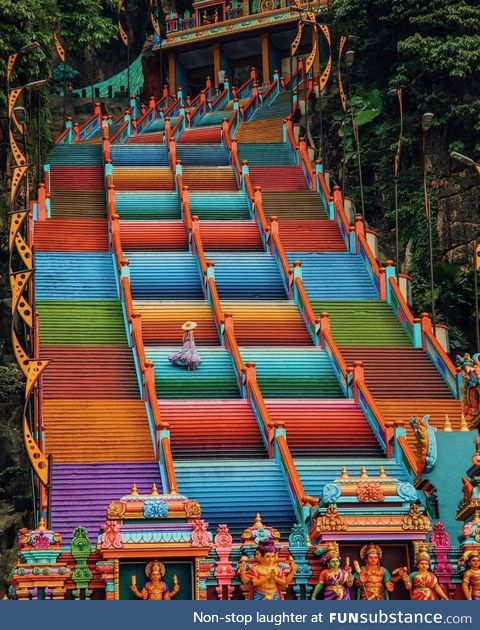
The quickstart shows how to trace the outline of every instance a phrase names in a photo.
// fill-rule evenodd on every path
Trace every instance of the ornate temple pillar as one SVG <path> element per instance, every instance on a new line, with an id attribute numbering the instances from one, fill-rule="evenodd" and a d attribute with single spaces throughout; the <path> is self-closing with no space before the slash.
<path id="1" fill-rule="evenodd" d="M 269 34 L 267 30 L 261 34 L 261 47 L 262 63 L 262 67 L 263 83 L 268 83 L 270 80 L 270 57 L 269 38 Z"/>
<path id="2" fill-rule="evenodd" d="M 176 61 L 174 52 L 169 52 L 168 57 L 168 68 L 169 86 L 170 94 L 176 94 Z"/>

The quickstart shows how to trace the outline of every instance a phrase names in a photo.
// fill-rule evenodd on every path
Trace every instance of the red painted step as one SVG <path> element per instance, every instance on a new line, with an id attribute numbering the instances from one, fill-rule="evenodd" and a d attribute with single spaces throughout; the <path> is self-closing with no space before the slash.
<path id="1" fill-rule="evenodd" d="M 56 252 L 67 251 L 73 252 L 82 251 L 108 251 L 109 247 L 108 242 L 108 234 L 107 221 L 104 219 L 73 219 L 54 218 L 44 221 L 37 221 L 35 224 L 34 239 L 35 250 Z"/>
<path id="2" fill-rule="evenodd" d="M 437 370 L 426 354 L 422 349 L 407 348 L 393 348 L 357 347 L 342 347 L 341 352 L 349 365 L 355 360 L 363 360 L 365 371 L 365 380 L 375 399 L 417 399 L 421 400 L 426 398 L 451 400 L 453 396 Z"/>
<path id="3" fill-rule="evenodd" d="M 163 140 L 164 134 L 163 132 L 158 132 L 156 133 L 147 133 L 129 137 L 126 141 L 126 144 L 163 144 Z"/>
<path id="4" fill-rule="evenodd" d="M 274 191 L 278 192 L 283 191 L 304 191 L 308 189 L 301 167 L 295 166 L 254 166 L 250 168 L 250 177 L 253 185 L 262 187 L 262 191 L 270 192 Z"/>
<path id="5" fill-rule="evenodd" d="M 236 250 L 243 251 L 262 251 L 263 248 L 258 227 L 254 221 L 200 221 L 200 230 L 203 244 L 205 251 L 232 251 Z"/>
<path id="6" fill-rule="evenodd" d="M 114 398 L 127 399 L 138 399 L 139 391 L 132 353 L 131 349 L 107 346 L 42 346 L 40 353 L 40 359 L 49 359 L 51 362 L 43 374 L 43 395 L 45 399 L 110 399 Z"/>
<path id="7" fill-rule="evenodd" d="M 193 128 L 185 130 L 179 139 L 177 143 L 186 144 L 202 144 L 219 143 L 221 140 L 221 127 L 213 126 L 212 127 L 198 128 Z"/>
<path id="8" fill-rule="evenodd" d="M 290 450 L 294 456 L 325 455 L 353 455 L 357 453 L 365 455 L 379 455 L 382 451 L 366 419 L 354 400 L 323 400 L 267 400 L 266 405 L 271 417 L 272 421 L 286 421 L 287 438 Z"/>
<path id="9" fill-rule="evenodd" d="M 99 166 L 51 166 L 50 175 L 50 187 L 52 191 L 104 191 L 104 185 L 103 168 Z"/>
<path id="10" fill-rule="evenodd" d="M 237 191 L 237 184 L 233 170 L 229 166 L 221 167 L 201 167 L 187 166 L 183 168 L 183 184 L 188 185 L 191 191 Z"/>
<path id="11" fill-rule="evenodd" d="M 130 250 L 177 250 L 188 251 L 188 242 L 186 229 L 183 221 L 146 221 L 120 221 L 120 227 L 122 246 L 125 251 Z"/>
<path id="12" fill-rule="evenodd" d="M 302 219 L 298 220 L 286 219 L 279 219 L 279 227 L 281 240 L 285 251 L 302 252 L 342 252 L 346 250 L 345 244 L 342 238 L 336 222 L 327 220 L 314 220 Z"/>
<path id="13" fill-rule="evenodd" d="M 211 457 L 242 457 L 265 456 L 265 451 L 259 429 L 249 404 L 246 400 L 205 400 L 176 401 L 162 400 L 159 407 L 162 420 L 170 424 L 171 446 L 174 458 Z"/>

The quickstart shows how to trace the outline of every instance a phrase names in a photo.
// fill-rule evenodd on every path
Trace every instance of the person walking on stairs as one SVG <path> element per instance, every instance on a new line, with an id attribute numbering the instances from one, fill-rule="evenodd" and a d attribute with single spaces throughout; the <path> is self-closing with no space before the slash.
<path id="1" fill-rule="evenodd" d="M 193 330 L 197 327 L 197 323 L 193 321 L 187 321 L 181 327 L 184 332 L 182 342 L 183 343 L 182 348 L 179 352 L 169 355 L 168 360 L 174 365 L 186 367 L 187 370 L 196 370 L 202 361 L 197 351 L 195 343 Z"/>

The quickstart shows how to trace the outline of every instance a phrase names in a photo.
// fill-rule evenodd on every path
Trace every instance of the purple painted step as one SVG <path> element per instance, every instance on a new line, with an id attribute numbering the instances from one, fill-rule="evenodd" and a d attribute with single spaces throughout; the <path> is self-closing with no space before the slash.
<path id="1" fill-rule="evenodd" d="M 152 484 L 156 483 L 159 492 L 162 492 L 158 462 L 128 463 L 94 464 L 54 464 L 52 470 L 51 505 L 51 529 L 61 534 L 63 544 L 70 542 L 75 527 L 82 526 L 87 528 L 91 542 L 95 543 L 100 528 L 106 519 L 106 510 L 110 502 L 130 493 L 132 484 L 135 483 L 140 494 L 150 494 Z"/>

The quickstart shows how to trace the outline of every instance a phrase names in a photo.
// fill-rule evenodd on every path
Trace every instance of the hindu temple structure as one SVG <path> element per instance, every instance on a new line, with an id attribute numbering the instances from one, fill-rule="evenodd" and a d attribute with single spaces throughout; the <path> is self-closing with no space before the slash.
<path id="1" fill-rule="evenodd" d="M 303 134 L 305 102 L 316 97 L 332 78 L 331 37 L 322 4 L 291 8 L 282 1 L 200 0 L 191 14 L 166 16 L 166 37 L 154 32 L 143 53 L 144 89 L 117 121 L 103 115 L 100 103 L 83 126 L 68 120 L 46 162 L 35 201 L 26 197 L 26 161 L 17 135 L 23 130 L 14 110 L 22 89 L 10 92 L 11 146 L 14 159 L 10 228 L 13 348 L 26 380 L 23 428 L 25 444 L 35 477 L 35 527 L 18 532 L 18 562 L 12 571 L 9 597 L 19 599 L 408 599 L 480 599 L 480 523 L 479 398 L 479 357 L 464 356 L 454 366 L 444 337 L 437 339 L 429 314 L 411 312 L 409 278 L 395 271 L 394 262 L 379 260 L 377 237 L 338 186 L 338 174 L 326 171 Z M 218 87 L 221 69 L 225 71 L 223 90 Z"/>

